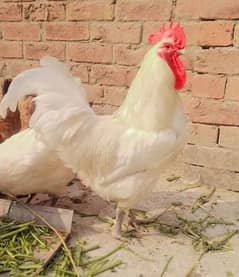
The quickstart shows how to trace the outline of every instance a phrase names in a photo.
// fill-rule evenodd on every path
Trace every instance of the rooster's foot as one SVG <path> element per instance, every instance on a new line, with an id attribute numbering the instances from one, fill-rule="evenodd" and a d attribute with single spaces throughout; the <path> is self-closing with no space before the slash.
<path id="1" fill-rule="evenodd" d="M 130 216 L 130 224 L 133 226 L 141 225 L 145 225 L 157 222 L 162 215 L 169 211 L 173 209 L 174 208 L 170 206 L 170 207 L 164 209 L 160 211 L 154 211 L 154 214 L 148 217 L 149 216 L 145 216 L 145 218 L 137 218 L 131 211 Z"/>
<path id="2" fill-rule="evenodd" d="M 112 231 L 111 234 L 112 232 L 112 237 L 119 240 L 123 237 L 122 236 L 121 231 L 118 230 L 117 231 L 114 227 Z"/>
<path id="3" fill-rule="evenodd" d="M 122 235 L 121 230 L 124 217 L 125 213 L 126 212 L 122 209 L 118 207 L 116 209 L 116 217 L 114 225 L 113 224 L 112 236 L 117 239 L 121 239 L 122 237 Z"/>
<path id="4" fill-rule="evenodd" d="M 149 224 L 155 222 L 159 216 L 160 215 L 156 215 L 149 217 L 146 216 L 146 212 L 143 212 L 144 215 L 143 218 L 139 218 L 137 217 L 137 213 L 135 214 L 134 210 L 130 210 L 128 218 L 128 226 L 130 226 L 134 228 L 136 231 L 139 227 L 139 225 Z"/>

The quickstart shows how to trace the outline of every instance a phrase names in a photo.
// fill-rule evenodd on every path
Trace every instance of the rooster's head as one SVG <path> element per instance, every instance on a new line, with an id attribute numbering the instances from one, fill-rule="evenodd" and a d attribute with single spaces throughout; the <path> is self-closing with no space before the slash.
<path id="1" fill-rule="evenodd" d="M 185 45 L 185 34 L 183 28 L 178 24 L 174 26 L 172 22 L 168 27 L 163 26 L 158 33 L 152 34 L 150 35 L 148 40 L 150 44 L 155 44 L 155 47 L 158 57 L 164 60 L 168 65 L 171 69 L 175 77 L 175 89 L 181 89 L 184 85 L 186 81 L 186 75 L 185 68 L 179 57 L 184 49 Z"/>

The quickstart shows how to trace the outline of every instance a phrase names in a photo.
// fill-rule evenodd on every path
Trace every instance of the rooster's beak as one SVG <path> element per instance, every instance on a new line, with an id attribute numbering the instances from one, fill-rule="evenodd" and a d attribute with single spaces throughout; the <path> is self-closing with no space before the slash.
<path id="1" fill-rule="evenodd" d="M 183 50 L 178 50 L 177 52 L 179 56 L 185 54 L 185 49 L 181 49 Z"/>

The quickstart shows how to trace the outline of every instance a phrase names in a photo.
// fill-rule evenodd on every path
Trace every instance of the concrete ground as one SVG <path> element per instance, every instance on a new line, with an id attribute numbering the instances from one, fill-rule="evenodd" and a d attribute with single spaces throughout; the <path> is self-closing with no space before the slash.
<path id="1" fill-rule="evenodd" d="M 210 251 L 201 256 L 203 250 L 197 250 L 193 247 L 191 238 L 180 232 L 175 236 L 156 231 L 152 229 L 142 234 L 141 238 L 134 238 L 128 239 L 126 243 L 128 248 L 133 251 L 125 249 L 119 251 L 113 256 L 124 261 L 124 265 L 120 267 L 114 272 L 106 272 L 99 276 L 106 277 L 157 277 L 161 276 L 166 277 L 222 277 L 239 276 L 239 268 L 238 264 L 239 256 L 239 234 L 235 235 L 225 243 L 225 249 L 218 251 Z M 186 184 L 183 180 L 168 182 L 160 182 L 151 197 L 138 208 L 148 211 L 152 214 L 156 214 L 160 212 L 174 204 L 174 210 L 170 209 L 161 216 L 159 222 L 171 225 L 175 225 L 179 224 L 178 220 L 175 216 L 175 211 L 182 217 L 186 219 L 194 219 L 205 218 L 209 213 L 217 219 L 222 219 L 230 224 L 221 224 L 207 228 L 205 233 L 213 241 L 221 241 L 227 236 L 239 228 L 239 193 L 217 189 L 208 203 L 203 204 L 193 215 L 191 209 L 196 200 L 203 194 L 209 195 L 212 189 L 204 186 L 189 188 L 193 185 Z M 85 217 L 81 216 L 82 213 L 93 214 L 97 214 L 101 217 L 110 217 L 114 215 L 114 207 L 104 201 L 85 188 L 74 185 L 69 188 L 69 194 L 65 197 L 59 199 L 56 206 L 74 209 L 75 212 L 72 229 L 72 241 L 79 239 L 84 239 L 90 244 L 100 244 L 101 248 L 92 253 L 94 256 L 100 254 L 109 252 L 121 242 L 112 238 L 110 231 L 110 225 L 101 221 L 97 216 Z M 49 200 L 38 194 L 31 202 L 36 203 L 49 204 Z M 165 267 L 169 259 L 170 261 L 166 270 Z"/>

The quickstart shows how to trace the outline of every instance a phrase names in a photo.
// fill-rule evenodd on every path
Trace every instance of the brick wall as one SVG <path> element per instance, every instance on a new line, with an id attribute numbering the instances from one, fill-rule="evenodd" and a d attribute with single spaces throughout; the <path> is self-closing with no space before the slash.
<path id="1" fill-rule="evenodd" d="M 36 66 L 41 56 L 49 54 L 70 62 L 72 71 L 76 75 L 80 76 L 87 89 L 90 101 L 97 112 L 102 113 L 111 113 L 120 105 L 135 74 L 139 63 L 148 47 L 146 43 L 148 34 L 157 31 L 162 23 L 173 19 L 183 25 L 187 34 L 187 53 L 184 59 L 188 73 L 188 82 L 185 90 L 181 93 L 187 114 L 192 122 L 189 143 L 185 150 L 184 157 L 186 172 L 200 172 L 204 182 L 235 189 L 239 189 L 239 119 L 239 37 L 239 0 L 202 0 L 198 1 L 186 0 L 80 0 L 76 1 L 48 0 L 0 0 L 0 33 L 2 39 L 0 43 L 0 80 L 13 76 L 25 69 Z"/>

